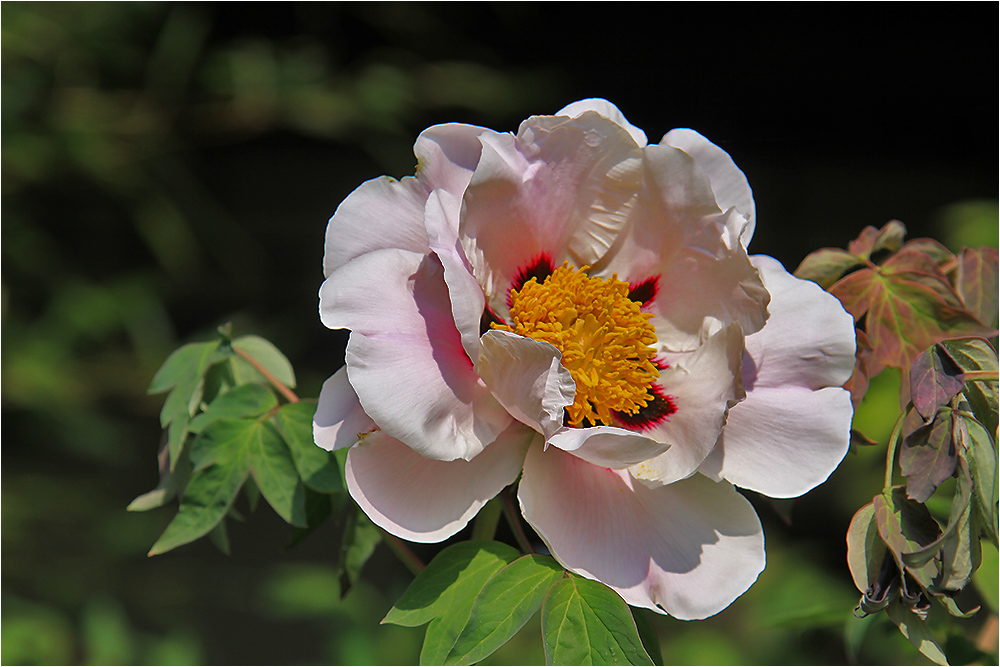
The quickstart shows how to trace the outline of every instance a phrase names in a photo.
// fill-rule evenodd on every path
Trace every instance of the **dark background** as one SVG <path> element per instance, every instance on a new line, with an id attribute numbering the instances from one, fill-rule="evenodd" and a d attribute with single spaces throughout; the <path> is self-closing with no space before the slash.
<path id="1" fill-rule="evenodd" d="M 233 556 L 223 556 L 206 541 L 148 560 L 144 554 L 174 513 L 172 508 L 136 515 L 123 510 L 133 497 L 155 486 L 160 398 L 144 392 L 165 355 L 183 342 L 208 338 L 221 323 L 271 339 L 294 362 L 302 396 L 316 396 L 321 382 L 341 365 L 346 335 L 324 329 L 316 316 L 325 223 L 345 195 L 370 177 L 413 173 L 413 140 L 426 125 L 457 120 L 515 132 L 520 120 L 589 96 L 608 98 L 655 142 L 672 127 L 691 126 L 730 152 L 753 186 L 759 222 L 750 251 L 774 255 L 791 270 L 813 249 L 845 245 L 864 227 L 900 218 L 914 236 L 933 236 L 951 247 L 997 243 L 997 4 L 791 4 L 565 3 L 205 3 L 2 3 L 3 663 L 415 663 L 422 632 L 376 624 L 409 580 L 388 552 L 378 551 L 361 584 L 342 602 L 329 564 L 330 538 L 322 529 L 291 552 L 281 552 L 288 531 L 266 506 L 232 528 Z M 853 511 L 881 488 L 881 453 L 853 453 L 829 483 L 781 511 L 755 497 L 767 530 L 769 566 L 755 588 L 726 611 L 703 624 L 657 619 L 667 663 L 827 664 L 847 661 L 863 628 L 862 663 L 923 661 L 880 617 L 863 626 L 849 618 L 857 596 L 844 563 L 844 533 Z M 876 388 L 858 423 L 883 442 L 897 410 L 890 381 Z M 539 662 L 537 620 L 493 661 Z M 967 625 L 973 636 L 987 613 Z"/>

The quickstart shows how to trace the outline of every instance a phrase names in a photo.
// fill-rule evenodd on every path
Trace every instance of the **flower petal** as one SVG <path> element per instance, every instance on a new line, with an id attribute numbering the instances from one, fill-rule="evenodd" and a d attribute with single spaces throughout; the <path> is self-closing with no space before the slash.
<path id="1" fill-rule="evenodd" d="M 655 457 L 664 452 L 669 446 L 633 432 L 615 427 L 598 426 L 589 428 L 563 428 L 547 439 L 546 446 L 551 445 L 571 453 L 575 456 L 597 466 L 615 469 L 622 469 Z"/>
<path id="2" fill-rule="evenodd" d="M 482 127 L 457 123 L 434 125 L 421 132 L 414 146 L 414 152 L 418 160 L 418 178 L 431 190 L 441 188 L 460 198 L 468 184 L 479 160 L 482 146 L 479 136 L 485 133 L 498 134 L 493 131 Z"/>
<path id="3" fill-rule="evenodd" d="M 547 255 L 558 265 L 567 260 L 577 266 L 593 265 L 609 250 L 624 226 L 630 209 L 637 196 L 641 174 L 640 149 L 620 125 L 592 111 L 578 118 L 556 117 L 532 117 L 523 123 L 516 139 L 510 135 L 482 136 L 483 154 L 465 196 L 465 206 L 460 235 L 465 253 L 487 295 L 489 305 L 499 316 L 507 318 L 507 294 L 519 271 L 539 255 Z"/>
<path id="4" fill-rule="evenodd" d="M 568 370 L 561 365 L 561 353 L 552 345 L 505 331 L 492 330 L 485 333 L 481 338 L 482 349 L 476 371 L 507 411 L 517 419 L 548 437 L 562 427 L 565 407 L 573 403 L 576 389 L 574 380 Z"/>
<path id="5" fill-rule="evenodd" d="M 442 461 L 424 458 L 404 444 L 381 432 L 374 432 L 348 451 L 345 469 L 345 477 L 350 494 L 374 523 L 394 535 L 415 542 L 438 542 L 446 539 L 465 527 L 485 503 L 518 478 L 526 450 L 536 433 L 515 422 L 504 433 L 472 460 Z"/>
<path id="6" fill-rule="evenodd" d="M 376 425 L 364 411 L 353 388 L 348 381 L 346 364 L 324 382 L 319 395 L 317 408 L 313 420 L 314 441 L 322 448 L 331 451 L 351 446 L 358 442 L 360 434 L 370 432 Z"/>
<path id="7" fill-rule="evenodd" d="M 388 248 L 396 248 L 421 253 L 426 252 L 427 242 L 423 219 L 424 205 L 427 195 L 427 189 L 415 177 L 405 177 L 400 182 L 385 175 L 365 182 L 351 193 L 338 207 L 327 225 L 323 266 L 326 277 L 351 260 L 368 252 Z"/>
<path id="8" fill-rule="evenodd" d="M 750 186 L 744 173 L 740 170 L 727 152 L 694 130 L 681 128 L 669 131 L 660 142 L 680 149 L 694 158 L 698 165 L 708 176 L 718 204 L 723 211 L 735 206 L 745 221 L 745 228 L 735 230 L 739 236 L 743 246 L 747 247 L 752 237 L 755 225 L 755 205 Z"/>
<path id="9" fill-rule="evenodd" d="M 669 397 L 676 410 L 665 419 L 642 430 L 643 435 L 668 445 L 669 449 L 656 457 L 633 466 L 630 470 L 633 476 L 651 486 L 666 484 L 691 476 L 713 449 L 725 424 L 727 409 L 745 395 L 739 383 L 739 364 L 743 349 L 743 339 L 739 326 L 731 325 L 711 337 L 694 352 L 665 354 L 660 357 L 670 365 L 661 372 L 658 383 L 664 394 Z"/>
<path id="10" fill-rule="evenodd" d="M 702 468 L 704 473 L 724 478 L 737 485 L 775 497 L 799 496 L 826 480 L 848 451 L 853 412 L 849 392 L 841 387 L 853 372 L 855 346 L 854 321 L 837 299 L 813 283 L 789 275 L 777 261 L 765 256 L 753 257 L 772 296 L 769 321 L 761 331 L 747 338 L 742 372 L 747 398 L 731 409 L 725 430 L 716 450 Z"/>
<path id="11" fill-rule="evenodd" d="M 618 107 L 606 100 L 598 98 L 590 98 L 571 103 L 559 111 L 554 115 L 559 116 L 577 117 L 588 111 L 594 111 L 618 124 L 628 132 L 639 147 L 647 146 L 648 140 L 646 134 L 640 129 L 628 122 Z"/>
<path id="12" fill-rule="evenodd" d="M 435 256 L 390 249 L 367 253 L 334 272 L 323 284 L 320 294 L 322 320 L 328 327 L 352 329 L 346 355 L 348 376 L 366 413 L 388 434 L 402 441 L 426 457 L 447 460 L 474 457 L 508 425 L 511 419 L 473 370 L 455 325 L 441 265 Z"/>
<path id="13" fill-rule="evenodd" d="M 701 475 L 673 484 L 652 488 L 633 481 L 628 473 L 595 466 L 558 449 L 532 446 L 526 458 L 518 492 L 523 514 L 556 558 L 567 569 L 611 586 L 631 605 L 668 613 L 680 619 L 701 619 L 719 612 L 749 588 L 762 570 L 765 562 L 762 528 L 752 507 L 730 484 L 713 482 Z"/>

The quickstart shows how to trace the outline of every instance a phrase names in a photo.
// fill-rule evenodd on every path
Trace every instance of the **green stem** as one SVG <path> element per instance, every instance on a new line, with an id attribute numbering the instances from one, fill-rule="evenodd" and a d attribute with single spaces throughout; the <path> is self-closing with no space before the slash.
<path id="1" fill-rule="evenodd" d="M 892 479 L 893 467 L 897 445 L 900 438 L 905 416 L 904 412 L 898 419 L 889 440 L 887 452 L 886 466 L 884 484 L 884 488 L 889 489 L 892 485 Z"/>
<path id="2" fill-rule="evenodd" d="M 414 576 L 419 575 L 426 567 L 419 557 L 411 551 L 404 541 L 397 537 L 380 528 L 379 530 L 385 543 Z"/>
<path id="3" fill-rule="evenodd" d="M 502 501 L 495 496 L 483 506 L 479 512 L 474 523 L 472 537 L 473 541 L 493 540 L 503 508 Z"/>
<path id="4" fill-rule="evenodd" d="M 511 494 L 510 487 L 506 487 L 500 494 L 503 501 L 503 508 L 509 523 L 514 533 L 515 538 L 522 551 L 526 554 L 531 554 L 535 553 L 531 546 L 520 520 L 520 514 L 516 507 Z"/>

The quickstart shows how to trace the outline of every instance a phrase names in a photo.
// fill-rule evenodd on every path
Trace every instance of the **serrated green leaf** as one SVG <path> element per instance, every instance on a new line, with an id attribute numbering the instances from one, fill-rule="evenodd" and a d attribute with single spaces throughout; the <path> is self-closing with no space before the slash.
<path id="1" fill-rule="evenodd" d="M 316 406 L 315 401 L 301 401 L 284 405 L 276 412 L 273 422 L 290 450 L 296 467 L 304 483 L 313 490 L 328 493 L 344 489 L 341 467 L 333 454 L 317 446 L 313 439 L 313 428 L 312 421 Z"/>
<path id="2" fill-rule="evenodd" d="M 831 287 L 830 292 L 839 298 L 847 310 L 858 320 L 865 317 L 865 329 L 872 347 L 872 362 L 906 370 L 921 351 L 944 339 L 960 336 L 992 335 L 992 330 L 984 326 L 966 308 L 935 261 L 923 252 L 904 250 L 890 257 L 882 266 L 871 266 L 849 274 Z"/>
<path id="3" fill-rule="evenodd" d="M 652 661 L 643 647 L 629 607 L 619 595 L 603 584 L 570 574 L 551 584 L 543 601 L 541 615 L 543 643 L 547 665 L 653 665 Z"/>
<path id="4" fill-rule="evenodd" d="M 295 378 L 292 365 L 285 356 L 269 341 L 259 336 L 253 335 L 246 335 L 233 340 L 232 347 L 249 355 L 260 364 L 278 380 L 289 387 L 295 387 Z M 238 384 L 258 382 L 266 382 L 265 378 L 248 363 L 242 359 L 234 359 L 233 366 L 234 376 Z"/>
<path id="5" fill-rule="evenodd" d="M 482 660 L 508 641 L 540 607 L 548 588 L 564 574 L 564 569 L 549 556 L 526 555 L 514 561 L 499 571 L 487 582 L 472 608 L 469 620 L 458 637 L 445 662 L 450 665 L 459 664 L 468 665 Z"/>
<path id="6" fill-rule="evenodd" d="M 200 343 L 189 343 L 171 353 L 156 373 L 147 392 L 151 394 L 161 393 L 175 386 L 182 381 L 189 380 L 198 381 L 207 366 L 210 359 L 219 346 L 219 340 Z"/>
<path id="7" fill-rule="evenodd" d="M 167 443 L 161 446 L 158 456 L 160 479 L 158 485 L 152 490 L 135 498 L 127 507 L 127 511 L 145 511 L 162 506 L 185 488 L 191 473 L 191 465 L 189 457 L 183 453 L 172 470 L 171 468 Z"/>
<path id="8" fill-rule="evenodd" d="M 921 565 L 908 565 L 904 562 L 903 555 L 918 551 L 935 541 L 941 530 L 925 506 L 907 498 L 902 487 L 893 487 L 876 496 L 873 501 L 878 532 L 887 546 L 893 553 L 899 566 L 906 569 L 923 588 L 931 588 L 939 573 L 937 563 L 932 560 Z"/>
<path id="9" fill-rule="evenodd" d="M 247 417 L 256 417 L 264 414 L 277 407 L 278 402 L 273 392 L 265 386 L 258 384 L 250 384 L 235 387 L 219 395 L 207 406 L 203 412 L 192 418 L 188 425 L 189 431 L 196 434 L 200 432 L 210 423 L 224 419 L 233 419 Z"/>
<path id="10" fill-rule="evenodd" d="M 249 470 L 236 462 L 232 465 L 213 465 L 193 473 L 182 497 L 178 513 L 149 551 L 150 556 L 160 554 L 204 536 L 225 517 Z"/>
<path id="11" fill-rule="evenodd" d="M 807 255 L 793 274 L 802 279 L 810 280 L 815 282 L 825 289 L 829 289 L 834 284 L 845 274 L 854 268 L 864 266 L 863 260 L 848 252 L 835 248 L 824 248 Z"/>
<path id="12" fill-rule="evenodd" d="M 902 634 L 925 656 L 938 665 L 949 665 L 944 653 L 933 636 L 926 622 L 918 617 L 910 610 L 896 602 L 887 607 L 888 616 L 897 626 Z"/>
<path id="13" fill-rule="evenodd" d="M 521 554 L 513 547 L 494 541 L 461 542 L 449 547 L 435 557 L 414 581 L 382 621 L 410 627 L 421 625 L 429 622 L 420 656 L 420 664 L 442 664 L 468 621 L 475 601 L 485 585 L 494 575 Z"/>
<path id="14" fill-rule="evenodd" d="M 919 354 L 910 369 L 910 397 L 917 412 L 926 420 L 932 419 L 940 407 L 947 405 L 965 386 L 965 375 L 952 358 L 945 347 L 937 344 Z"/>
<path id="15" fill-rule="evenodd" d="M 938 485 L 951 477 L 954 472 L 958 460 L 955 444 L 953 440 L 953 414 L 950 409 L 940 411 L 931 423 L 922 425 L 904 436 L 899 456 L 899 463 L 902 474 L 907 477 L 906 490 L 909 498 L 923 504 L 934 492 Z"/>
<path id="16" fill-rule="evenodd" d="M 985 246 L 978 248 L 964 248 L 960 254 L 958 274 L 956 278 L 956 288 L 967 308 L 977 316 L 983 324 L 996 328 L 998 324 L 998 287 L 998 249 L 993 247 Z"/>

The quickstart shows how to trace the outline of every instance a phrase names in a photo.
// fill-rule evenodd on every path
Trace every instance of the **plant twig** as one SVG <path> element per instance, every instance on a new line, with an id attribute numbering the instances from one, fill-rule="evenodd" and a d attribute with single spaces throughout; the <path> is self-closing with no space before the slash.
<path id="1" fill-rule="evenodd" d="M 496 530 L 503 508 L 502 502 L 495 496 L 481 508 L 474 522 L 472 537 L 472 541 L 493 540 Z"/>
<path id="2" fill-rule="evenodd" d="M 262 375 L 290 402 L 294 403 L 300 400 L 298 396 L 286 385 L 279 380 L 252 356 L 243 350 L 233 347 L 235 353 L 249 363 Z"/>
<path id="3" fill-rule="evenodd" d="M 515 505 L 510 491 L 510 487 L 506 487 L 500 494 L 507 519 L 514 533 L 515 538 L 523 552 L 527 554 L 534 554 L 535 552 L 531 546 L 520 520 L 520 514 Z"/>

